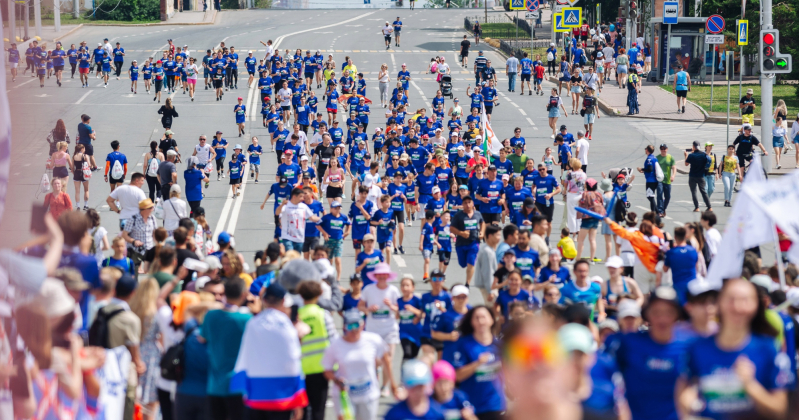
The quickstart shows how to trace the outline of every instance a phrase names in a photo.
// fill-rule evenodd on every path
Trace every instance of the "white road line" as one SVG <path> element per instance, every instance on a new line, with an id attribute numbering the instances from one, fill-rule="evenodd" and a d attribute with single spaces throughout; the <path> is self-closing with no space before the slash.
<path id="1" fill-rule="evenodd" d="M 276 50 L 278 49 L 280 44 L 286 37 L 299 34 L 318 30 L 341 25 L 347 23 L 359 20 L 365 17 L 375 13 L 376 12 L 370 12 L 355 17 L 351 19 L 328 25 L 319 27 L 306 29 L 304 30 L 282 35 L 278 37 L 273 45 Z"/>
<path id="2" fill-rule="evenodd" d="M 224 229 L 225 222 L 226 222 L 233 202 L 232 199 L 232 191 L 228 189 L 227 197 L 224 205 L 218 222 L 214 230 L 213 237 L 214 242 L 218 236 Z"/>
<path id="3" fill-rule="evenodd" d="M 79 105 L 89 94 L 93 92 L 93 90 L 88 90 L 84 95 L 79 98 L 77 102 L 75 102 L 75 105 Z"/>
<path id="4" fill-rule="evenodd" d="M 398 267 L 403 268 L 407 267 L 407 265 L 404 259 L 399 255 L 393 255 L 392 258 L 397 264 Z"/>
<path id="5" fill-rule="evenodd" d="M 255 116 L 256 114 L 255 109 L 256 105 L 255 100 L 257 96 L 254 94 L 256 83 L 253 79 L 253 85 L 249 86 L 249 90 L 246 104 L 249 111 L 249 118 L 250 122 L 255 121 Z"/>
<path id="6" fill-rule="evenodd" d="M 518 110 L 522 115 L 527 116 L 526 112 L 521 108 L 518 108 Z"/>
<path id="7" fill-rule="evenodd" d="M 529 123 L 531 126 L 535 126 L 535 124 L 529 117 L 525 119 L 529 122 Z"/>
<path id="8" fill-rule="evenodd" d="M 235 202 L 230 220 L 227 231 L 228 233 L 233 234 L 237 226 L 237 223 L 241 208 L 244 197 L 244 193 L 246 188 L 247 181 L 249 177 L 247 176 L 248 170 L 248 163 L 243 165 L 241 171 L 242 177 L 242 181 L 241 185 L 239 189 L 239 194 Z"/>

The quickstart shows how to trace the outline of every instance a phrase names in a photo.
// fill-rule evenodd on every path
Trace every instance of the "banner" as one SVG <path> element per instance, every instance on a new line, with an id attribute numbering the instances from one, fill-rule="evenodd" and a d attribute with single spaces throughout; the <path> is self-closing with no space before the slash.
<path id="1" fill-rule="evenodd" d="M 483 124 L 483 152 L 486 158 L 491 161 L 492 156 L 499 155 L 499 152 L 502 147 L 502 144 L 500 140 L 494 132 L 488 120 L 484 104 L 482 107 L 481 123 Z"/>
<path id="2" fill-rule="evenodd" d="M 748 173 L 742 185 L 742 190 L 734 204 L 715 257 L 710 264 L 706 280 L 712 284 L 720 286 L 723 279 L 739 277 L 741 275 L 744 256 L 746 250 L 759 245 L 775 241 L 774 232 L 774 227 L 771 217 L 766 214 L 745 191 L 752 184 L 759 184 L 767 182 L 763 173 L 760 158 L 756 155 L 749 168 Z"/>

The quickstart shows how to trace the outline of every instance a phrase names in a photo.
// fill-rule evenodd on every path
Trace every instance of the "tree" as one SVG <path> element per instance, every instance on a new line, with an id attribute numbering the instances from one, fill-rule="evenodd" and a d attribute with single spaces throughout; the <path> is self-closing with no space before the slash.
<path id="1" fill-rule="evenodd" d="M 100 4 L 96 9 L 94 16 L 95 19 L 104 20 L 127 21 L 151 21 L 160 19 L 160 0 L 122 0 L 114 7 L 112 2 L 105 2 Z"/>

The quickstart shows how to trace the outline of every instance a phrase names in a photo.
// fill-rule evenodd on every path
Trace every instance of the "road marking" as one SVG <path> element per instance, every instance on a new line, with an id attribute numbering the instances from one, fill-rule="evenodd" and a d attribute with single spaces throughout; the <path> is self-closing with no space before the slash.
<path id="1" fill-rule="evenodd" d="M 227 232 L 233 234 L 235 231 L 242 204 L 244 198 L 244 194 L 248 178 L 247 173 L 249 163 L 244 164 L 241 170 L 242 178 L 242 182 L 239 189 L 239 193 L 234 206 L 228 227 Z"/>
<path id="2" fill-rule="evenodd" d="M 399 255 L 393 255 L 392 258 L 397 264 L 398 267 L 403 268 L 407 267 L 407 265 L 403 258 Z"/>
<path id="3" fill-rule="evenodd" d="M 531 126 L 535 126 L 535 124 L 529 117 L 525 119 L 529 122 L 529 123 Z"/>
<path id="4" fill-rule="evenodd" d="M 519 108 L 518 109 L 518 110 L 522 115 L 527 116 L 526 112 L 523 109 Z"/>
<path id="5" fill-rule="evenodd" d="M 75 105 L 77 105 L 81 104 L 84 99 L 90 94 L 94 91 L 92 90 L 88 90 L 84 95 L 80 97 L 76 103 L 75 101 Z"/>
<path id="6" fill-rule="evenodd" d="M 278 49 L 280 44 L 286 37 L 299 34 L 313 31 L 317 31 L 321 29 L 324 29 L 344 24 L 362 19 L 365 17 L 375 13 L 376 12 L 370 12 L 358 16 L 351 19 L 328 25 L 320 27 L 306 29 L 304 30 L 282 35 L 276 39 L 275 43 L 273 44 L 275 49 Z"/>
<path id="7" fill-rule="evenodd" d="M 220 233 L 224 230 L 224 225 L 227 220 L 231 208 L 232 202 L 232 190 L 228 189 L 227 197 L 218 221 L 214 230 L 213 237 L 214 242 L 216 242 L 216 239 Z"/>

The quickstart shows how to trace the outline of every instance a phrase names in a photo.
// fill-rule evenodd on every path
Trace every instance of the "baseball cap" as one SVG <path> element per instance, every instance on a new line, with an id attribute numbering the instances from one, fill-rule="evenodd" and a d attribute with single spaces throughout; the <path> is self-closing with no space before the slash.
<path id="1" fill-rule="evenodd" d="M 609 257 L 608 256 L 605 266 L 609 268 L 619 268 L 623 267 L 623 261 L 620 256 L 613 255 Z"/>
<path id="2" fill-rule="evenodd" d="M 560 130 L 562 131 L 567 129 L 566 125 L 561 125 L 559 129 Z"/>
<path id="3" fill-rule="evenodd" d="M 682 310 L 678 300 L 676 291 L 673 287 L 667 286 L 660 286 L 655 289 L 652 293 L 646 305 L 647 308 L 658 301 L 662 301 L 673 305 L 678 311 Z"/>
<path id="4" fill-rule="evenodd" d="M 715 144 L 711 142 L 707 142 L 703 145 L 706 147 L 712 146 Z"/>
<path id="5" fill-rule="evenodd" d="M 635 300 L 629 299 L 624 299 L 617 305 L 617 318 L 622 319 L 628 317 L 634 317 L 636 318 L 641 317 L 641 308 Z"/>
<path id="6" fill-rule="evenodd" d="M 752 128 L 752 126 L 751 125 L 747 123 L 748 124 L 744 124 L 742 128 L 744 129 L 742 130 L 751 130 Z"/>
<path id="7" fill-rule="evenodd" d="M 497 168 L 494 164 L 490 164 L 492 165 L 489 165 L 488 170 L 492 170 L 496 171 L 497 169 Z"/>
<path id="8" fill-rule="evenodd" d="M 456 285 L 451 289 L 450 293 L 452 297 L 463 296 L 469 296 L 469 288 L 468 288 L 463 285 Z"/>
<path id="9" fill-rule="evenodd" d="M 409 387 L 428 385 L 432 382 L 432 375 L 430 369 L 427 364 L 417 359 L 411 359 L 403 364 L 402 369 L 402 379 L 404 386 Z"/>
<path id="10" fill-rule="evenodd" d="M 600 323 L 599 323 L 597 327 L 599 331 L 603 330 L 604 329 L 608 329 L 615 333 L 620 331 L 619 325 L 617 321 L 612 319 L 607 319 Z"/>
<path id="11" fill-rule="evenodd" d="M 272 282 L 265 290 L 264 294 L 264 298 L 284 299 L 287 293 L 284 287 L 277 282 Z"/>
<path id="12" fill-rule="evenodd" d="M 166 130 L 165 133 L 165 135 L 174 135 L 174 132 L 170 130 Z"/>
<path id="13" fill-rule="evenodd" d="M 662 143 L 659 147 L 661 150 L 668 149 L 668 145 L 666 143 Z"/>
<path id="14" fill-rule="evenodd" d="M 770 293 L 776 289 L 777 285 L 772 281 L 771 277 L 765 274 L 758 274 L 751 277 L 750 281 L 757 286 L 760 286 L 764 288 Z"/>
<path id="15" fill-rule="evenodd" d="M 455 382 L 456 378 L 455 370 L 452 365 L 448 362 L 444 360 L 440 360 L 433 364 L 432 370 L 432 374 L 434 382 L 436 382 L 441 379 L 448 380 Z"/>
<path id="16" fill-rule="evenodd" d="M 241 100 L 240 101 L 244 99 L 242 97 L 238 97 L 237 100 Z"/>
<path id="17" fill-rule="evenodd" d="M 700 146 L 700 142 L 695 140 L 695 141 L 692 142 L 693 147 L 699 148 Z"/>
<path id="18" fill-rule="evenodd" d="M 375 236 L 373 234 L 369 233 L 365 234 L 367 235 L 364 235 L 362 242 L 366 242 L 370 240 L 374 241 L 375 240 Z"/>
<path id="19" fill-rule="evenodd" d="M 459 145 L 461 146 L 458 146 L 456 150 L 461 151 L 461 150 L 465 151 L 465 147 L 463 145 Z"/>
<path id="20" fill-rule="evenodd" d="M 535 206 L 535 199 L 534 199 L 531 197 L 526 197 L 523 203 L 524 208 L 525 207 L 530 208 L 534 208 Z"/>
<path id="21" fill-rule="evenodd" d="M 468 185 L 464 184 L 462 185 L 460 185 L 459 188 L 461 190 L 467 190 L 469 189 Z"/>
<path id="22" fill-rule="evenodd" d="M 182 191 L 181 187 L 177 184 L 173 184 L 170 188 L 170 194 L 173 193 L 181 193 Z"/>
<path id="23" fill-rule="evenodd" d="M 504 180 L 509 180 L 510 178 L 509 174 L 503 174 L 501 179 Z"/>
<path id="24" fill-rule="evenodd" d="M 330 208 L 340 208 L 342 206 L 340 202 L 336 201 L 333 201 L 330 206 L 332 207 Z"/>
<path id="25" fill-rule="evenodd" d="M 307 155 L 304 155 L 300 157 L 300 161 L 307 161 L 308 159 Z"/>
<path id="26" fill-rule="evenodd" d="M 288 181 L 287 177 L 283 176 L 281 176 L 279 180 L 279 181 L 280 184 L 284 184 L 288 182 Z"/>
<path id="27" fill-rule="evenodd" d="M 353 308 L 342 313 L 343 323 L 346 331 L 348 325 L 358 324 L 359 327 L 363 321 L 363 315 L 357 308 Z"/>
<path id="28" fill-rule="evenodd" d="M 308 172 L 303 172 L 302 177 L 304 179 L 310 179 L 311 177 L 310 173 Z"/>
<path id="29" fill-rule="evenodd" d="M 567 351 L 579 351 L 583 353 L 590 354 L 594 353 L 595 344 L 594 341 L 593 336 L 588 328 L 583 325 L 575 323 L 570 323 L 563 326 L 559 329 L 557 334 L 562 348 Z"/>
<path id="30" fill-rule="evenodd" d="M 125 271 L 117 282 L 115 292 L 117 296 L 128 296 L 136 289 L 138 285 L 138 281 L 131 275 Z"/>
<path id="31" fill-rule="evenodd" d="M 221 131 L 217 131 L 216 134 L 223 134 L 223 132 Z"/>
<path id="32" fill-rule="evenodd" d="M 174 150 L 168 150 L 167 154 L 168 158 L 170 156 L 176 156 L 179 154 Z"/>
<path id="33" fill-rule="evenodd" d="M 432 189 L 432 194 L 438 193 L 442 192 L 441 191 L 439 187 L 435 187 L 433 188 Z"/>
<path id="34" fill-rule="evenodd" d="M 231 238 L 230 234 L 224 231 L 219 234 L 217 239 L 217 243 L 222 243 L 226 244 L 230 243 Z"/>

